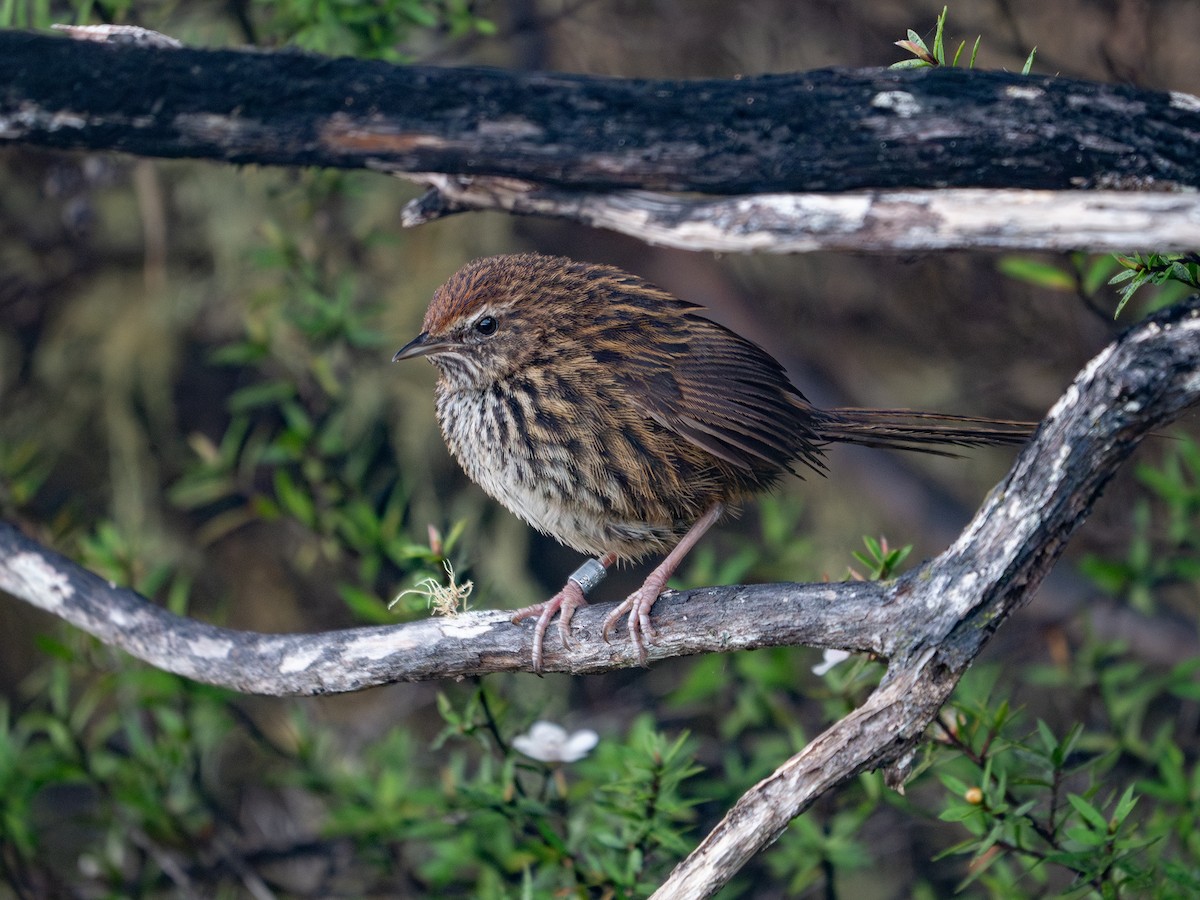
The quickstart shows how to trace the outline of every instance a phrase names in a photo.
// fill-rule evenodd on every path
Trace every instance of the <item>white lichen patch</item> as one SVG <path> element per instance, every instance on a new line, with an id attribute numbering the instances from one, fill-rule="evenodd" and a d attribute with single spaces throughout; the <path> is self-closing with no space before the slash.
<path id="1" fill-rule="evenodd" d="M 427 630 L 411 625 L 404 628 L 374 633 L 353 639 L 346 644 L 342 655 L 347 661 L 356 659 L 377 660 L 383 659 L 395 653 L 414 649 L 428 644 L 428 634 L 424 635 L 425 641 L 418 637 Z"/>
<path id="2" fill-rule="evenodd" d="M 56 131 L 64 129 L 81 130 L 88 124 L 87 118 L 79 114 L 66 111 L 61 111 L 54 114 L 46 120 L 47 129 L 51 131 Z"/>
<path id="3" fill-rule="evenodd" d="M 61 608 L 73 597 L 75 592 L 68 578 L 46 561 L 41 555 L 31 552 L 20 552 L 13 556 L 5 566 L 0 566 L 0 584 L 7 586 L 17 596 L 43 609 L 54 611 Z M 12 580 L 3 577 L 6 568 Z"/>
<path id="4" fill-rule="evenodd" d="M 284 674 L 291 674 L 305 670 L 322 655 L 320 648 L 310 647 L 287 654 L 282 659 L 279 666 L 279 673 Z"/>
<path id="5" fill-rule="evenodd" d="M 1098 369 L 1108 361 L 1114 351 L 1114 345 L 1110 344 L 1088 362 L 1082 371 L 1059 399 L 1051 408 L 1046 418 L 1049 422 L 1060 418 L 1064 413 L 1078 402 L 1081 390 L 1081 386 L 1090 384 L 1093 380 Z"/>
<path id="6" fill-rule="evenodd" d="M 956 609 L 959 604 L 951 602 L 958 596 L 957 582 L 949 575 L 943 572 L 935 575 L 930 579 L 920 592 L 913 597 L 913 601 L 920 601 L 925 611 L 938 612 L 942 611 L 953 605 Z"/>
<path id="7" fill-rule="evenodd" d="M 19 139 L 26 136 L 31 131 L 57 131 L 63 128 L 82 129 L 87 123 L 86 118 L 74 112 L 60 111 L 50 114 L 39 109 L 24 105 L 13 114 L 0 117 L 0 137 L 8 139 Z"/>
<path id="8" fill-rule="evenodd" d="M 1004 94 L 1008 97 L 1014 99 L 1033 100 L 1041 98 L 1045 92 L 1040 88 L 1032 86 L 1020 85 L 1011 85 L 1005 88 Z"/>
<path id="9" fill-rule="evenodd" d="M 875 108 L 892 110 L 899 118 L 908 118 L 919 114 L 922 110 L 921 105 L 912 94 L 904 91 L 887 91 L 877 94 L 871 101 L 871 106 Z"/>
<path id="10" fill-rule="evenodd" d="M 979 572 L 972 571 L 960 576 L 958 581 L 955 585 L 955 593 L 973 600 L 974 589 L 979 582 Z"/>
<path id="11" fill-rule="evenodd" d="M 1057 478 L 1061 472 L 1070 456 L 1073 448 L 1069 442 L 1065 442 L 1060 445 L 1053 466 L 1054 474 Z"/>
<path id="12" fill-rule="evenodd" d="M 107 612 L 106 616 L 109 622 L 118 628 L 127 629 L 133 624 L 133 620 L 123 610 L 116 608 L 110 608 Z"/>
<path id="13" fill-rule="evenodd" d="M 496 621 L 489 621 L 475 616 L 469 617 L 460 617 L 442 620 L 437 623 L 444 635 L 458 639 L 467 639 L 479 636 L 489 631 L 496 625 Z M 500 619 L 505 623 L 511 622 L 508 614 L 500 614 Z"/>
<path id="14" fill-rule="evenodd" d="M 545 129 L 524 117 L 516 116 L 510 116 L 491 121 L 483 122 L 478 125 L 476 133 L 483 137 L 495 139 L 500 138 L 541 139 L 545 133 Z"/>
<path id="15" fill-rule="evenodd" d="M 221 639 L 202 637 L 187 641 L 187 652 L 193 657 L 208 659 L 218 659 L 227 658 L 234 646 L 232 641 Z"/>
<path id="16" fill-rule="evenodd" d="M 1036 521 L 1035 510 L 1027 498 L 1017 492 L 1009 496 L 1006 501 L 1000 508 L 1003 521 L 1010 523 L 1010 527 L 1005 532 L 1010 538 L 1023 539 L 1025 527 L 1028 523 Z"/>
<path id="17" fill-rule="evenodd" d="M 1170 94 L 1170 107 L 1192 112 L 1200 112 L 1200 98 L 1195 95 L 1173 91 Z"/>

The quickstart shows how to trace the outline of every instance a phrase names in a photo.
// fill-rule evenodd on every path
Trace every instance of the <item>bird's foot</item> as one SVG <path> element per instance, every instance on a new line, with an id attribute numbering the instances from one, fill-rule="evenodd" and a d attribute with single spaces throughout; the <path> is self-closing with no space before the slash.
<path id="1" fill-rule="evenodd" d="M 534 672 L 540 674 L 542 670 L 543 648 L 546 631 L 555 614 L 559 614 L 558 629 L 564 648 L 571 647 L 569 624 L 577 608 L 587 605 L 582 586 L 571 578 L 560 591 L 548 600 L 516 611 L 511 619 L 515 623 L 537 616 L 532 647 L 532 663 Z"/>
<path id="2" fill-rule="evenodd" d="M 724 504 L 719 502 L 714 504 L 693 525 L 667 556 L 650 574 L 639 589 L 632 594 L 609 615 L 603 624 L 602 633 L 607 642 L 610 631 L 622 615 L 629 614 L 628 633 L 636 651 L 639 663 L 644 667 L 648 665 L 646 638 L 652 639 L 656 636 L 649 617 L 650 610 L 687 553 L 724 512 Z"/>
<path id="3" fill-rule="evenodd" d="M 607 616 L 602 627 L 602 634 L 605 640 L 609 640 L 609 633 L 623 615 L 629 614 L 627 628 L 630 640 L 636 651 L 639 664 L 644 667 L 648 666 L 647 640 L 653 640 L 657 635 L 651 623 L 649 614 L 654 604 L 665 588 L 669 575 L 660 575 L 660 570 L 654 570 L 640 588 L 632 594 Z"/>

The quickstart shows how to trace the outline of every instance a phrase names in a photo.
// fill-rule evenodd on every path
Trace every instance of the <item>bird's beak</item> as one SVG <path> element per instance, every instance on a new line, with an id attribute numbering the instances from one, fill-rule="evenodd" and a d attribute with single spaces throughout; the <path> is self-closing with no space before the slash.
<path id="1" fill-rule="evenodd" d="M 422 332 L 393 355 L 393 362 L 434 354 L 441 352 L 449 348 L 448 342 L 431 339 L 428 332 Z"/>

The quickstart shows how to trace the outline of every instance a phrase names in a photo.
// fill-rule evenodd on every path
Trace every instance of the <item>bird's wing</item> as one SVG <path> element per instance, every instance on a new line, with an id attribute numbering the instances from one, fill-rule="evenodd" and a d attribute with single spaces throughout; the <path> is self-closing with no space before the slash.
<path id="1" fill-rule="evenodd" d="M 790 381 L 779 363 L 762 349 L 733 332 L 692 312 L 667 323 L 657 321 L 653 340 L 625 343 L 626 355 L 614 375 L 644 413 L 664 427 L 728 463 L 749 470 L 771 467 L 789 470 L 796 459 L 820 470 L 820 439 L 815 429 L 814 412 Z"/>

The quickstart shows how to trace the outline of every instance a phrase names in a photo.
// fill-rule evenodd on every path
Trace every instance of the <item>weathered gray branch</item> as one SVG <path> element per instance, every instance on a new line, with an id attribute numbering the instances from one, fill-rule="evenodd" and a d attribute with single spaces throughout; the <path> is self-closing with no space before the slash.
<path id="1" fill-rule="evenodd" d="M 820 795 L 862 771 L 899 764 L 894 780 L 901 781 L 908 756 L 970 663 L 1005 619 L 1031 596 L 1111 476 L 1147 433 L 1171 420 L 1200 399 L 1200 296 L 1195 298 L 1138 325 L 1092 360 L 1046 417 L 1037 434 L 952 547 L 897 582 L 890 598 L 914 627 L 891 652 L 886 677 L 864 705 L 834 725 L 740 799 L 722 821 L 653 896 L 660 898 L 710 897 Z"/>
<path id="2" fill-rule="evenodd" d="M 1016 591 L 995 601 L 1009 604 L 1032 589 L 1102 486 L 1139 437 L 1195 400 L 1200 388 L 1200 334 L 1194 301 L 1140 325 L 1094 360 L 1060 402 L 998 490 L 957 544 L 917 573 L 887 584 L 760 585 L 702 589 L 665 596 L 654 609 L 662 636 L 651 648 L 651 658 L 799 643 L 872 652 L 903 664 L 921 647 L 935 645 L 972 616 L 981 616 L 993 629 L 1010 607 L 989 608 L 991 591 Z M 233 631 L 179 618 L 96 576 L 22 535 L 14 526 L 0 523 L 0 587 L 163 669 L 240 690 L 271 694 L 311 694 L 353 690 L 380 683 L 528 669 L 530 627 L 512 627 L 503 612 L 474 612 L 454 618 L 314 635 L 263 635 Z M 585 673 L 626 666 L 634 661 L 623 640 L 607 645 L 597 634 L 607 606 L 592 606 L 576 615 L 577 644 L 568 650 L 547 642 L 546 670 Z M 968 660 L 979 646 L 967 642 L 953 651 Z"/>
<path id="3" fill-rule="evenodd" d="M 511 671 L 529 671 L 531 625 L 514 626 L 503 611 L 483 611 L 404 624 L 311 634 L 269 635 L 221 628 L 171 614 L 129 590 L 107 582 L 64 557 L 39 545 L 8 523 L 0 522 L 0 589 L 42 609 L 160 669 L 243 692 L 272 695 L 302 695 L 347 692 L 381 684 Z M 894 625 L 883 585 L 855 582 L 843 584 L 760 585 L 706 588 L 665 596 L 655 607 L 655 620 L 663 633 L 650 654 L 654 659 L 693 654 L 785 645 L 829 646 L 887 654 L 891 651 Z M 600 624 L 612 605 L 592 605 L 578 612 L 574 620 L 575 646 L 566 651 L 556 640 L 547 640 L 544 670 L 584 674 L 630 667 L 637 660 L 623 639 L 608 645 L 600 636 Z"/>
<path id="4" fill-rule="evenodd" d="M 492 210 L 565 219 L 630 235 L 647 243 L 695 251 L 791 253 L 819 250 L 886 251 L 926 251 L 953 248 L 1016 250 L 1024 249 L 1129 253 L 1135 250 L 1187 252 L 1200 246 L 1200 193 L 1139 193 L 1120 191 L 1049 191 L 968 189 L 869 191 L 839 194 L 769 193 L 730 198 L 684 198 L 643 191 L 590 192 L 546 187 L 515 179 L 429 175 L 402 176 L 430 186 L 429 192 L 403 209 L 402 224 L 411 227 L 464 211 Z"/>
<path id="5" fill-rule="evenodd" d="M 888 675 L 863 706 L 835 725 L 748 793 L 661 888 L 656 897 L 709 897 L 821 794 L 864 770 L 899 765 L 892 775 L 899 781 L 907 757 L 971 661 L 1009 614 L 1028 600 L 1108 480 L 1142 438 L 1200 399 L 1200 296 L 1137 325 L 1090 362 L 1046 418 L 1011 470 L 953 546 L 915 571 L 891 583 L 736 586 L 667 594 L 654 609 L 661 637 L 651 645 L 651 658 L 789 644 L 804 644 L 868 651 L 889 659 Z M 0 523 L 0 588 L 162 669 L 239 690 L 271 694 L 304 694 L 349 691 L 380 683 L 528 669 L 530 626 L 512 626 L 503 612 L 482 612 L 397 626 L 308 635 L 263 635 L 218 628 L 174 616 L 31 541 L 10 524 Z M 548 641 L 545 669 L 583 674 L 635 664 L 625 640 L 606 645 L 597 631 L 608 607 L 592 606 L 576 615 L 576 644 L 568 650 Z"/>

